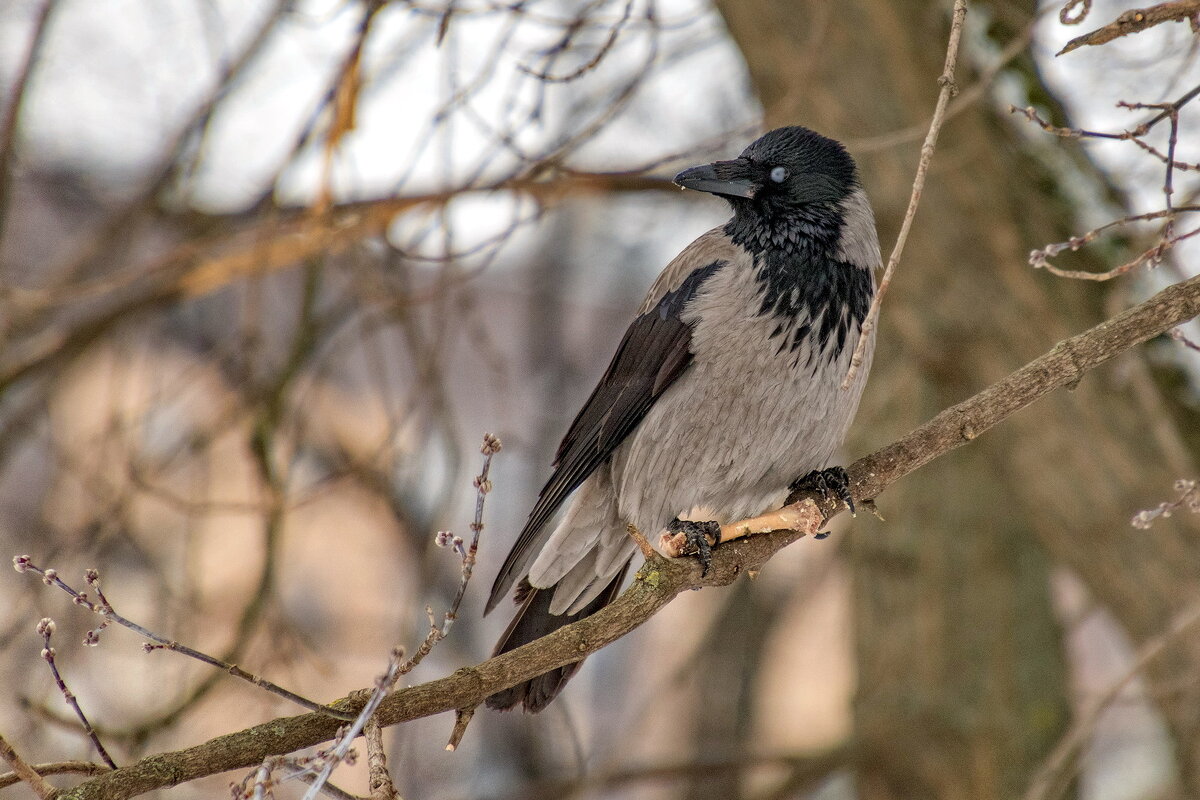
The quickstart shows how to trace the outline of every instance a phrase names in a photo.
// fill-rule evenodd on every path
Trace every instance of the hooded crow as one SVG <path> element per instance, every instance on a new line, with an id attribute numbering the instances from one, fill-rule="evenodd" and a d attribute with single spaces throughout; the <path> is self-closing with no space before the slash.
<path id="1" fill-rule="evenodd" d="M 733 207 L 733 219 L 697 238 L 672 261 L 653 284 L 602 378 L 566 433 L 554 459 L 553 470 L 492 587 L 487 612 L 515 587 L 516 615 L 494 651 L 504 653 L 596 612 L 616 597 L 637 547 L 626 528 L 630 523 L 649 537 L 663 530 L 684 531 L 706 560 L 709 534 L 724 524 L 780 507 L 794 484 L 810 480 L 849 502 L 844 470 L 827 467 L 856 413 L 875 342 L 867 343 L 864 362 L 848 390 L 840 389 L 875 289 L 874 272 L 881 260 L 873 214 L 851 157 L 840 143 L 797 125 L 769 131 L 736 158 L 684 170 L 674 180 L 682 187 L 721 196 Z M 580 666 L 578 661 L 488 697 L 490 708 L 540 711 L 554 698 Z M 566 511 L 555 526 L 550 520 L 569 497 Z"/>

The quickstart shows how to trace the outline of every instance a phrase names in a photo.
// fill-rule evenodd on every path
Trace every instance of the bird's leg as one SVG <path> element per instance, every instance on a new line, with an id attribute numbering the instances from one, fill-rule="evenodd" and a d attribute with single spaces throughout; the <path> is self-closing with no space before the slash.
<path id="1" fill-rule="evenodd" d="M 721 527 L 719 523 L 714 521 L 699 522 L 687 520 L 680 520 L 676 517 L 667 526 L 667 531 L 672 534 L 682 534 L 684 538 L 683 546 L 679 550 L 678 555 L 696 555 L 702 567 L 702 576 L 707 575 L 711 562 L 713 547 L 721 542 Z"/>
<path id="2" fill-rule="evenodd" d="M 855 504 L 849 489 L 849 479 L 845 469 L 839 465 L 822 470 L 815 470 L 793 482 L 789 487 L 790 492 L 809 491 L 816 493 L 829 500 L 839 500 L 845 504 L 853 516 L 856 512 Z M 828 537 L 829 531 L 815 534 L 814 538 L 821 539 Z"/>

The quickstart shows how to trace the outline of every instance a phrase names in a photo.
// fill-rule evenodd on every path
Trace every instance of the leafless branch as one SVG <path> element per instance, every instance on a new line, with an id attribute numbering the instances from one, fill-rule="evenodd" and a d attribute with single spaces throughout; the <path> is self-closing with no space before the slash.
<path id="1" fill-rule="evenodd" d="M 1130 34 L 1136 33 L 1166 22 L 1188 21 L 1194 31 L 1200 31 L 1200 0 L 1173 0 L 1142 9 L 1133 9 L 1123 12 L 1111 23 L 1069 41 L 1056 55 L 1063 55 L 1081 47 L 1101 45 Z"/>
<path id="2" fill-rule="evenodd" d="M 1139 511 L 1131 520 L 1132 527 L 1144 530 L 1150 528 L 1154 520 L 1160 518 L 1168 518 L 1177 510 L 1184 509 L 1192 513 L 1200 513 L 1200 485 L 1196 480 L 1180 479 L 1175 483 L 1174 490 L 1180 494 L 1174 501 L 1160 503 L 1156 508 Z"/>
<path id="3" fill-rule="evenodd" d="M 111 621 L 119 624 L 150 640 L 143 648 L 147 652 L 162 649 L 174 651 L 212 666 L 318 713 L 326 714 L 335 719 L 344 720 L 353 719 L 353 715 L 333 707 L 323 705 L 307 699 L 254 674 L 247 672 L 236 665 L 226 662 L 155 633 L 115 612 L 101 590 L 98 571 L 93 569 L 86 570 L 85 580 L 97 596 L 97 602 L 93 602 L 86 593 L 79 592 L 62 580 L 54 569 L 38 567 L 27 554 L 13 558 L 14 568 L 19 572 L 32 572 L 41 576 L 44 583 L 56 586 L 71 595 L 75 604 L 85 608 L 101 617 L 102 621 L 98 627 L 88 632 L 83 644 L 93 646 L 98 643 L 100 633 Z"/>
<path id="4" fill-rule="evenodd" d="M 0 756 L 11 767 L 13 772 L 21 782 L 28 784 L 41 800 L 54 800 L 59 794 L 59 790 L 50 784 L 31 766 L 22 758 L 4 737 L 0 734 Z"/>
<path id="5" fill-rule="evenodd" d="M 10 201 L 12 184 L 12 169 L 18 124 L 30 77 L 46 40 L 46 34 L 54 11 L 59 5 L 58 0 L 43 0 L 34 23 L 29 47 L 16 75 L 14 83 L 9 92 L 9 101 L 0 124 L 0 240 L 2 240 Z M 0 261 L 0 271 L 5 266 Z"/>
<path id="6" fill-rule="evenodd" d="M 967 9 L 965 0 L 955 0 L 943 72 L 937 80 L 940 88 L 934 112 L 925 141 L 922 146 L 909 203 L 892 251 L 867 314 L 860 328 L 860 335 L 846 375 L 840 388 L 847 390 L 864 360 L 866 345 L 877 323 L 882 299 L 890 285 L 893 274 L 903 252 L 922 194 L 925 180 L 945 117 L 947 105 L 952 96 L 957 93 L 955 74 L 960 40 Z"/>
<path id="7" fill-rule="evenodd" d="M 692 560 L 652 559 L 639 571 L 632 586 L 607 608 L 527 645 L 440 679 L 397 691 L 380 704 L 377 721 L 385 726 L 477 705 L 492 693 L 593 653 L 638 627 L 684 590 L 728 584 L 747 572 L 759 568 L 784 546 L 819 529 L 837 509 L 829 502 L 808 528 L 747 537 L 717 548 L 707 577 Z M 1200 276 L 1171 286 L 1133 308 L 1055 346 L 1052 350 L 967 400 L 948 409 L 898 441 L 850 465 L 851 492 L 859 502 L 875 498 L 895 481 L 946 453 L 973 440 L 1003 420 L 1060 387 L 1078 384 L 1086 372 L 1200 314 Z M 126 798 L 221 771 L 254 766 L 272 754 L 288 753 L 326 741 L 337 734 L 338 721 L 316 713 L 273 721 L 180 751 L 155 756 L 79 785 L 65 795 L 71 798 Z M 339 702 L 345 708 L 360 709 L 366 700 L 358 693 Z"/>
<path id="8" fill-rule="evenodd" d="M 1068 0 L 1059 11 L 1059 19 L 1062 24 L 1069 25 L 1080 24 L 1091 11 L 1092 0 Z"/>
<path id="9" fill-rule="evenodd" d="M 1105 281 L 1125 274 L 1141 265 L 1157 266 L 1178 243 L 1200 233 L 1200 227 L 1181 234 L 1175 234 L 1175 223 L 1180 215 L 1200 211 L 1197 205 L 1176 205 L 1174 201 L 1174 174 L 1177 170 L 1188 171 L 1200 166 L 1177 160 L 1175 156 L 1179 135 L 1179 110 L 1200 95 L 1200 85 L 1173 102 L 1148 104 L 1120 101 L 1117 106 L 1130 110 L 1157 110 L 1157 114 L 1133 128 L 1118 132 L 1107 132 L 1056 126 L 1047 121 L 1032 106 L 1020 109 L 1010 105 L 1009 113 L 1020 113 L 1045 131 L 1060 137 L 1078 139 L 1093 138 L 1130 141 L 1164 163 L 1163 210 L 1128 216 L 1107 223 L 1066 241 L 1049 245 L 1031 252 L 1029 263 L 1036 268 L 1043 268 L 1060 277 L 1097 281 Z M 1121 265 L 1100 273 L 1061 269 L 1050 263 L 1050 259 L 1067 250 L 1075 251 L 1095 240 L 1102 232 L 1131 223 L 1159 219 L 1166 220 L 1155 244 Z M 1169 122 L 1167 153 L 1162 153 L 1142 139 L 1149 131 L 1165 119 Z"/>
<path id="10" fill-rule="evenodd" d="M 103 761 L 112 769 L 117 769 L 117 765 L 105 748 L 95 730 L 82 709 L 75 694 L 68 687 L 57 666 L 56 659 L 56 651 L 51 642 L 52 636 L 56 626 L 53 620 L 49 618 L 44 618 L 38 622 L 37 631 L 43 638 L 42 658 L 47 662 L 58 689 L 67 703 L 71 707 Z"/>
<path id="11" fill-rule="evenodd" d="M 462 188 L 411 196 L 339 204 L 328 213 L 315 217 L 306 209 L 292 209 L 262 218 L 258 216 L 234 230 L 192 240 L 150 265 L 139 265 L 125 274 L 105 277 L 99 285 L 88 283 L 73 288 L 66 299 L 93 296 L 98 311 L 68 328 L 54 327 L 43 334 L 29 337 L 0 361 L 0 395 L 19 380 L 34 375 L 79 353 L 119 323 L 174 301 L 206 296 L 237 281 L 290 269 L 316 256 L 334 256 L 367 239 L 383 235 L 397 215 L 420 208 L 442 207 L 454 198 L 472 194 L 514 193 L 548 205 L 567 197 L 603 191 L 678 191 L 669 179 L 644 176 L 577 172 L 551 179 L 510 179 L 476 188 Z M 49 306 L 28 312 L 34 316 L 48 316 L 62 299 L 52 298 Z"/>
<path id="12" fill-rule="evenodd" d="M 338 739 L 321 759 L 311 760 L 305 772 L 315 772 L 315 779 L 304 796 L 305 800 L 314 800 L 334 770 L 346 757 L 354 740 L 360 735 L 386 697 L 393 692 L 399 679 L 410 672 L 449 634 L 470 581 L 476 561 L 480 535 L 484 527 L 483 518 L 485 499 L 493 488 L 489 476 L 492 459 L 502 448 L 500 440 L 488 432 L 484 435 L 481 451 L 484 457 L 480 474 L 474 480 L 477 495 L 474 519 L 470 526 L 473 533 L 469 546 L 465 546 L 464 540 L 447 531 L 437 532 L 437 545 L 444 547 L 450 546 L 461 558 L 461 576 L 458 590 L 443 618 L 441 625 L 437 624 L 431 607 L 426 607 L 429 623 L 428 633 L 412 657 L 405 659 L 403 648 L 397 647 L 393 649 L 386 671 L 377 680 L 371 695 L 352 723 L 339 733 Z"/>
<path id="13" fill-rule="evenodd" d="M 369 791 L 371 800 L 398 800 L 399 796 L 387 767 L 386 753 L 384 747 L 382 729 L 378 722 L 372 719 L 367 724 L 364 732 L 367 745 L 369 778 Z"/>
<path id="14" fill-rule="evenodd" d="M 62 774 L 75 774 L 92 776 L 108 772 L 111 768 L 106 765 L 93 762 L 75 761 L 67 761 L 30 765 L 33 771 L 42 776 Z M 0 789 L 14 785 L 22 780 L 15 772 L 0 774 Z"/>
<path id="15" fill-rule="evenodd" d="M 1107 271 L 1096 273 L 1078 270 L 1062 269 L 1052 264 L 1049 259 L 1067 250 L 1075 251 L 1093 241 L 1104 231 L 1114 227 L 1141 221 L 1166 218 L 1169 224 L 1178 214 L 1200 211 L 1200 206 L 1182 206 L 1176 208 L 1139 215 L 1128 216 L 1108 223 L 1064 242 L 1052 244 L 1030 252 L 1029 263 L 1036 268 L 1042 268 L 1059 277 L 1096 281 L 1105 281 L 1122 275 L 1142 264 L 1157 265 L 1176 244 L 1196 235 L 1199 229 L 1195 229 L 1179 235 L 1170 235 L 1168 227 L 1164 227 L 1163 234 L 1157 243 L 1128 261 Z"/>
<path id="16" fill-rule="evenodd" d="M 1067 734 L 1061 739 L 1036 775 L 1024 796 L 1024 800 L 1055 800 L 1065 795 L 1076 770 L 1076 764 L 1103 714 L 1121 695 L 1133 679 L 1139 675 L 1173 643 L 1200 623 L 1200 604 L 1193 604 L 1176 615 L 1162 633 L 1144 642 L 1137 651 L 1133 663 L 1123 675 L 1102 693 L 1095 697 L 1077 717 Z"/>
<path id="17" fill-rule="evenodd" d="M 563 75 L 550 75 L 547 69 L 537 70 L 521 65 L 521 70 L 543 81 L 551 83 L 564 83 L 574 81 L 596 68 L 614 46 L 622 30 L 629 21 L 634 4 L 632 0 L 627 0 L 621 15 L 617 21 L 612 25 L 604 42 L 597 50 L 593 57 L 577 68 Z M 546 54 L 548 58 L 552 58 L 567 50 L 576 28 L 568 28 L 562 40 Z M 577 18 L 580 24 L 591 16 L 585 10 L 580 12 Z"/>

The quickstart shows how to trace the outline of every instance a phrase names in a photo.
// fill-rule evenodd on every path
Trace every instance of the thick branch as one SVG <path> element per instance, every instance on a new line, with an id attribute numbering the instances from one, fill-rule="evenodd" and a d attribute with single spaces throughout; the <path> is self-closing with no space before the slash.
<path id="1" fill-rule="evenodd" d="M 968 442 L 1014 413 L 1059 387 L 1073 388 L 1086 373 L 1132 347 L 1159 335 L 1200 314 L 1200 275 L 1165 289 L 1139 305 L 1076 336 L 1061 341 L 1047 353 L 965 401 L 941 412 L 931 420 L 896 442 L 860 460 L 849 468 L 852 494 L 857 498 L 868 499 L 876 497 L 890 484 L 939 456 Z"/>
<path id="2" fill-rule="evenodd" d="M 490 694 L 592 653 L 637 628 L 682 591 L 703 586 L 729 584 L 743 572 L 759 568 L 782 547 L 820 528 L 822 518 L 814 514 L 811 529 L 784 531 L 737 540 L 716 549 L 708 576 L 702 579 L 693 560 L 670 561 L 655 555 L 639 572 L 633 585 L 605 610 L 525 646 L 434 681 L 398 691 L 381 704 L 378 719 L 385 726 L 479 704 Z M 967 442 L 1060 386 L 1075 386 L 1085 373 L 1125 351 L 1200 314 L 1200 280 L 1199 276 L 1165 289 L 1143 303 L 1079 335 L 1063 341 L 1041 357 L 969 399 L 941 413 L 899 441 L 854 463 L 848 470 L 855 499 L 866 501 L 875 497 L 896 480 Z M 287 753 L 327 741 L 335 735 L 340 721 L 316 713 L 275 720 L 177 752 L 156 755 L 86 782 L 62 796 L 74 798 L 125 798 L 220 772 L 253 766 L 269 755 Z M 351 711 L 359 709 L 369 693 L 361 691 L 335 705 Z M 822 508 L 826 519 L 836 511 Z"/>

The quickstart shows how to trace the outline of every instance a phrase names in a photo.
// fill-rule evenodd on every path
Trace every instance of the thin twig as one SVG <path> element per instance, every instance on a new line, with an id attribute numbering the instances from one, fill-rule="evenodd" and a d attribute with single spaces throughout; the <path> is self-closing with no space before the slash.
<path id="1" fill-rule="evenodd" d="M 1175 328 L 1169 332 L 1170 338 L 1181 343 L 1184 347 L 1200 353 L 1200 343 L 1194 342 L 1187 336 L 1181 328 Z"/>
<path id="2" fill-rule="evenodd" d="M 367 724 L 364 732 L 367 745 L 368 761 L 368 786 L 371 800 L 397 800 L 398 795 L 387 767 L 386 753 L 383 742 L 382 728 L 375 719 L 370 719 Z"/>
<path id="3" fill-rule="evenodd" d="M 1139 648 L 1133 663 L 1127 671 L 1105 691 L 1096 697 L 1076 718 L 1073 724 L 1038 771 L 1024 796 L 1024 800 L 1053 800 L 1064 795 L 1075 772 L 1075 765 L 1104 712 L 1118 699 L 1129 683 L 1141 673 L 1174 642 L 1200 622 L 1200 604 L 1193 604 L 1175 616 L 1165 631 L 1143 643 Z"/>
<path id="4" fill-rule="evenodd" d="M 31 765 L 32 770 L 42 776 L 61 774 L 76 774 L 92 776 L 102 774 L 110 771 L 110 767 L 95 762 L 75 761 L 66 761 L 64 762 L 51 762 Z M 13 772 L 0 773 L 0 789 L 6 788 L 22 781 L 20 776 Z"/>
<path id="5" fill-rule="evenodd" d="M 860 334 L 847 373 L 841 385 L 842 390 L 847 390 L 864 360 L 866 345 L 877 322 L 883 297 L 889 286 L 902 253 L 921 198 L 926 177 L 944 120 L 948 102 L 957 91 L 955 75 L 960 40 L 967 9 L 966 0 L 955 0 L 943 72 L 937 80 L 940 88 L 934 112 L 926 138 L 922 146 L 908 207 L 894 246 L 868 312 L 860 328 Z"/>
<path id="6" fill-rule="evenodd" d="M 0 757 L 6 761 L 20 780 L 28 784 L 41 800 L 54 800 L 60 791 L 50 784 L 29 765 L 16 751 L 0 733 Z"/>
<path id="7" fill-rule="evenodd" d="M 1189 206 L 1119 219 L 1062 243 L 1053 244 L 1031 252 L 1029 262 L 1034 268 L 1042 268 L 1059 277 L 1096 281 L 1106 281 L 1124 274 L 1144 263 L 1149 263 L 1152 268 L 1157 265 L 1175 245 L 1200 233 L 1200 227 L 1179 235 L 1170 235 L 1171 223 L 1178 213 L 1190 211 L 1200 211 L 1200 207 Z M 1154 218 L 1167 218 L 1163 236 L 1156 244 L 1122 264 L 1109 270 L 1097 273 L 1080 270 L 1062 269 L 1048 262 L 1050 258 L 1066 250 L 1076 250 L 1094 239 L 1097 234 L 1104 229 L 1134 221 Z"/>
<path id="8" fill-rule="evenodd" d="M 294 777 L 315 774 L 315 779 L 309 783 L 309 787 L 304 796 L 304 800 L 314 800 L 326 784 L 334 769 L 344 761 L 349 761 L 353 753 L 351 745 L 377 710 L 401 675 L 401 670 L 405 663 L 403 648 L 397 647 L 392 650 L 386 671 L 376 679 L 375 686 L 366 703 L 350 725 L 342 727 L 333 747 L 328 749 L 319 759 L 314 759 L 308 768 Z"/>
<path id="9" fill-rule="evenodd" d="M 53 12 L 59 5 L 58 0 L 44 0 L 35 19 L 27 52 L 9 92 L 10 99 L 0 126 L 0 241 L 2 241 L 12 190 L 12 168 L 16 147 L 17 130 L 31 75 L 47 38 L 46 34 Z M 5 265 L 0 261 L 0 272 Z"/>
<path id="10" fill-rule="evenodd" d="M 1168 518 L 1176 511 L 1182 508 L 1192 513 L 1200 513 L 1200 485 L 1196 480 L 1180 479 L 1175 482 L 1174 489 L 1180 495 L 1173 501 L 1163 502 L 1153 509 L 1145 509 L 1135 514 L 1131 521 L 1131 527 L 1144 530 L 1150 528 L 1154 520 L 1161 517 Z M 1175 329 L 1172 334 L 1179 330 Z"/>
<path id="11" fill-rule="evenodd" d="M 633 0 L 628 0 L 619 19 L 610 27 L 608 35 L 605 41 L 589 61 L 568 73 L 558 76 L 549 74 L 548 71 L 539 72 L 523 65 L 518 65 L 518 69 L 547 83 L 564 83 L 574 81 L 596 68 L 610 51 L 618 39 L 622 29 L 630 19 L 634 5 Z"/>
<path id="12" fill-rule="evenodd" d="M 334 770 L 350 753 L 351 744 L 362 732 L 386 697 L 393 692 L 400 678 L 412 671 L 450 631 L 473 573 L 481 533 L 484 527 L 483 515 L 486 496 L 491 492 L 492 486 L 489 476 L 492 459 L 503 448 L 500 439 L 486 432 L 480 449 L 484 457 L 480 474 L 473 480 L 477 493 L 475 515 L 470 527 L 473 533 L 469 547 L 462 538 L 447 531 L 439 531 L 435 540 L 439 546 L 452 548 L 461 558 L 461 575 L 459 587 L 439 627 L 431 607 L 426 606 L 429 623 L 428 633 L 411 658 L 404 659 L 404 649 L 398 646 L 393 648 L 386 671 L 376 679 L 376 684 L 370 696 L 352 723 L 339 734 L 338 740 L 322 759 L 313 759 L 306 773 L 316 772 L 316 779 L 312 781 L 303 800 L 314 800 Z M 465 726 L 464 722 L 460 731 L 456 725 L 456 733 L 460 739 Z"/>
<path id="13" fill-rule="evenodd" d="M 1041 116 L 1032 106 L 1019 109 L 1010 105 L 1009 113 L 1020 113 L 1049 133 L 1063 138 L 1082 139 L 1088 138 L 1130 141 L 1162 162 L 1166 168 L 1163 186 L 1164 209 L 1146 214 L 1128 216 L 1102 225 L 1082 235 L 1071 237 L 1068 241 L 1049 245 L 1031 252 L 1029 263 L 1036 268 L 1043 268 L 1060 277 L 1097 281 L 1105 281 L 1125 274 L 1140 265 L 1147 264 L 1152 268 L 1158 265 L 1176 244 L 1197 234 L 1200 230 L 1195 230 L 1179 235 L 1175 235 L 1175 222 L 1180 214 L 1200 211 L 1198 205 L 1176 205 L 1174 201 L 1174 174 L 1176 170 L 1195 170 L 1200 165 L 1176 160 L 1176 152 L 1179 135 L 1179 110 L 1200 95 L 1200 85 L 1171 103 L 1140 103 L 1121 101 L 1116 106 L 1129 110 L 1157 110 L 1157 114 L 1134 128 L 1118 132 L 1097 131 L 1078 128 L 1055 126 Z M 1076 250 L 1096 239 L 1100 233 L 1110 228 L 1134 222 L 1161 218 L 1166 221 L 1155 245 L 1115 268 L 1099 273 L 1061 269 L 1051 264 L 1048 260 L 1066 250 Z M 1141 138 L 1164 119 L 1169 121 L 1167 152 L 1162 153 Z"/>
<path id="14" fill-rule="evenodd" d="M 1060 10 L 1059 15 L 1060 22 L 1065 25 L 1071 25 L 1080 24 L 1091 11 L 1092 0 L 1068 0 Z"/>
<path id="15" fill-rule="evenodd" d="M 1123 12 L 1112 22 L 1102 27 L 1070 40 L 1056 55 L 1061 56 L 1083 46 L 1093 46 L 1105 44 L 1118 38 L 1145 30 L 1162 23 L 1188 20 L 1192 21 L 1193 28 L 1197 26 L 1196 20 L 1200 13 L 1200 0 L 1173 0 L 1142 9 L 1133 9 Z"/>
<path id="16" fill-rule="evenodd" d="M 38 633 L 43 637 L 42 657 L 47 663 L 59 690 L 67 703 L 73 710 L 103 761 L 112 769 L 118 769 L 117 765 L 111 757 L 100 740 L 98 735 L 79 704 L 76 695 L 69 689 L 56 664 L 56 651 L 51 642 L 51 638 L 57 626 L 51 618 L 44 618 L 39 621 L 37 628 Z"/>
<path id="17" fill-rule="evenodd" d="M 339 709 L 317 703 L 285 689 L 270 681 L 246 671 L 237 666 L 159 635 L 116 613 L 101 591 L 98 571 L 94 569 L 85 570 L 85 580 L 97 595 L 98 602 L 92 602 L 86 593 L 79 592 L 59 578 L 56 570 L 51 568 L 43 569 L 34 564 L 28 555 L 13 557 L 14 568 L 19 572 L 33 572 L 41 576 L 44 583 L 56 586 L 71 595 L 75 604 L 84 607 L 101 617 L 103 621 L 97 628 L 89 631 L 83 643 L 87 645 L 97 645 L 100 632 L 111 622 L 119 624 L 150 640 L 154 644 L 144 644 L 142 648 L 149 652 L 159 649 L 171 650 L 213 666 L 250 683 L 294 702 L 312 711 L 343 720 L 351 720 L 353 715 Z"/>

